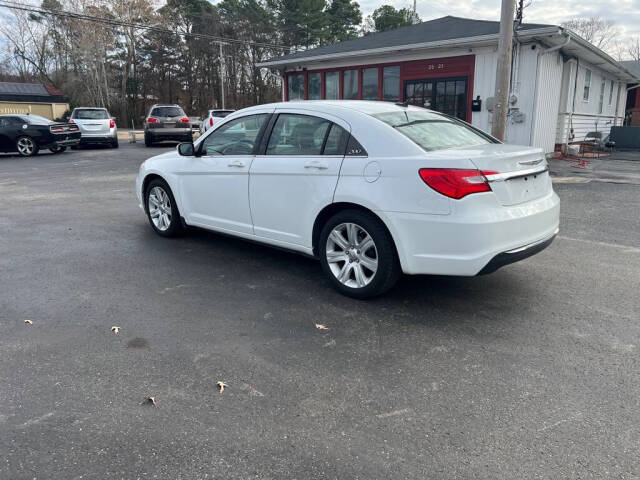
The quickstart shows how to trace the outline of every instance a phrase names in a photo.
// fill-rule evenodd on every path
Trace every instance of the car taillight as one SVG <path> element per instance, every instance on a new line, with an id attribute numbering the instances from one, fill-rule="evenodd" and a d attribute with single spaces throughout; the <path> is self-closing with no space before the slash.
<path id="1" fill-rule="evenodd" d="M 210 117 L 209 120 L 210 126 L 212 127 L 214 123 L 214 121 L 212 117 Z"/>
<path id="2" fill-rule="evenodd" d="M 52 133 L 60 133 L 64 131 L 65 130 L 61 127 L 50 127 L 51 134 Z"/>
<path id="3" fill-rule="evenodd" d="M 419 174 L 422 180 L 430 187 L 436 191 L 448 197 L 455 199 L 460 199 L 470 194 L 492 191 L 486 177 L 486 176 L 498 173 L 493 171 L 482 171 L 474 169 L 456 169 L 434 168 L 425 168 L 419 170 Z"/>
<path id="4" fill-rule="evenodd" d="M 190 123 L 190 119 L 188 117 L 184 117 L 180 119 L 180 122 L 183 123 Z"/>
<path id="5" fill-rule="evenodd" d="M 114 128 L 115 126 L 115 121 L 112 119 L 110 119 L 110 128 Z"/>
<path id="6" fill-rule="evenodd" d="M 158 123 L 158 119 L 154 117 L 151 117 L 147 118 L 147 123 Z"/>
<path id="7" fill-rule="evenodd" d="M 73 119 L 69 119 L 68 123 L 70 124 L 74 124 L 74 120 Z"/>

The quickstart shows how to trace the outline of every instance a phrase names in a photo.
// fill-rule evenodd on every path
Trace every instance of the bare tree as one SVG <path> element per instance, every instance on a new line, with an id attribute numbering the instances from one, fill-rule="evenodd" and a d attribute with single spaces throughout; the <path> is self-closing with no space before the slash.
<path id="1" fill-rule="evenodd" d="M 561 26 L 573 31 L 600 49 L 606 51 L 615 44 L 615 41 L 619 33 L 618 29 L 613 21 L 603 19 L 596 17 L 590 17 L 586 18 L 575 18 L 562 22 Z"/>
<path id="2" fill-rule="evenodd" d="M 631 60 L 640 61 L 640 35 L 631 38 L 627 43 L 628 43 L 626 55 Z"/>

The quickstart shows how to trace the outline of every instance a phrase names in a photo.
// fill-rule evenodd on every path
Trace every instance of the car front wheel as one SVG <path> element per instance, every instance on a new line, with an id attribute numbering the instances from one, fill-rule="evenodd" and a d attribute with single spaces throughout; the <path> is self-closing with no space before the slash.
<path id="1" fill-rule="evenodd" d="M 49 149 L 52 153 L 56 154 L 64 152 L 66 150 L 66 146 L 54 146 L 56 147 L 52 147 Z"/>
<path id="2" fill-rule="evenodd" d="M 167 183 L 161 179 L 153 179 L 146 188 L 145 196 L 145 200 L 147 215 L 150 223 L 155 232 L 161 236 L 170 237 L 179 235 L 183 229 L 179 212 L 173 195 Z"/>
<path id="3" fill-rule="evenodd" d="M 324 226 L 321 232 L 318 247 L 318 252 L 323 270 L 334 287 L 343 294 L 360 299 L 370 298 L 381 294 L 393 287 L 401 274 L 401 270 L 392 238 L 380 220 L 372 214 L 357 210 L 345 210 L 334 215 Z"/>
<path id="4" fill-rule="evenodd" d="M 35 142 L 31 137 L 26 136 L 22 136 L 17 139 L 16 144 L 16 149 L 19 155 L 26 157 L 32 156 L 38 154 L 38 147 Z"/>

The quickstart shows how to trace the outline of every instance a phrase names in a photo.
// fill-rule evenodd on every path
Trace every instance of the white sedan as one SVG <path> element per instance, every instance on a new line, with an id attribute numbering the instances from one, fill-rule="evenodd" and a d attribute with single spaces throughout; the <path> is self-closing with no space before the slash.
<path id="1" fill-rule="evenodd" d="M 300 252 L 318 258 L 327 277 L 340 292 L 360 299 L 377 295 L 392 287 L 402 272 L 409 274 L 472 275 L 492 272 L 501 266 L 527 257 L 547 247 L 559 230 L 559 197 L 554 193 L 545 157 L 539 148 L 505 145 L 461 121 L 430 110 L 384 102 L 348 101 L 305 101 L 254 106 L 231 114 L 195 142 L 180 144 L 177 150 L 148 159 L 141 165 L 136 186 L 141 208 L 145 211 L 154 230 L 161 236 L 176 236 L 187 226 L 199 227 Z"/>

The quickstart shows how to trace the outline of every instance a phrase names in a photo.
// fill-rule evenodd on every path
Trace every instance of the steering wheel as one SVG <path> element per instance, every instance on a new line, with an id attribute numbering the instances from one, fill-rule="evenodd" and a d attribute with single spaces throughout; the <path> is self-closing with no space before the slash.
<path id="1" fill-rule="evenodd" d="M 253 142 L 246 140 L 241 140 L 225 147 L 222 151 L 222 155 L 250 155 L 253 151 Z"/>

